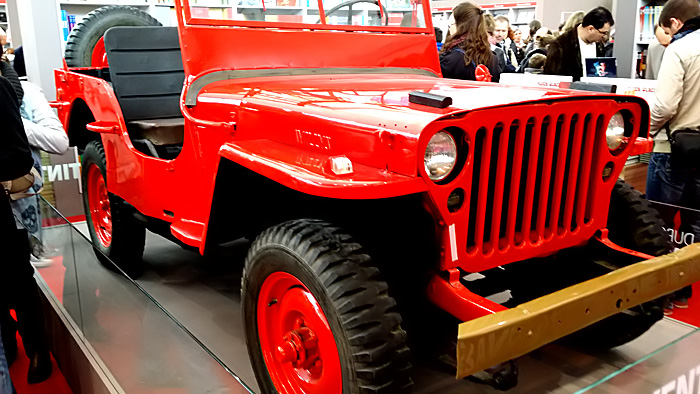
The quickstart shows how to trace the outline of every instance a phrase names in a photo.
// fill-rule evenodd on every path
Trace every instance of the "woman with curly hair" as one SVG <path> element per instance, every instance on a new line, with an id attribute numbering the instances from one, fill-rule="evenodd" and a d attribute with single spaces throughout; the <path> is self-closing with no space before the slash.
<path id="1" fill-rule="evenodd" d="M 472 80 L 477 80 L 477 75 L 483 75 L 486 67 L 490 73 L 491 81 L 497 82 L 500 74 L 497 58 L 492 53 L 484 20 L 484 11 L 470 2 L 463 2 L 455 7 L 450 18 L 450 25 L 448 35 L 440 53 L 440 61 L 442 73 L 445 78 Z"/>

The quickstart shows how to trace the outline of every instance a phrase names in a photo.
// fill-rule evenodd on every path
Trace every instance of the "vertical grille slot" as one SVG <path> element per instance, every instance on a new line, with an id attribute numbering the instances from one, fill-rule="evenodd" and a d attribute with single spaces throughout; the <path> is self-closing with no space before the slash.
<path id="1" fill-rule="evenodd" d="M 574 231 L 577 227 L 577 223 L 574 219 L 573 212 L 576 201 L 578 201 L 578 195 L 579 191 L 576 186 L 582 170 L 580 164 L 590 163 L 591 159 L 584 154 L 585 146 L 583 143 L 584 135 L 590 121 L 591 116 L 590 114 L 581 119 L 576 115 L 572 122 L 572 129 L 575 131 L 571 134 L 570 145 L 572 152 L 567 172 L 569 178 L 566 183 L 563 195 L 563 200 L 564 208 L 561 219 L 561 226 L 564 231 Z"/>
<path id="2" fill-rule="evenodd" d="M 545 239 L 547 235 L 545 232 L 545 225 L 549 212 L 549 201 L 553 178 L 552 173 L 554 166 L 554 150 L 559 138 L 563 117 L 559 115 L 554 124 L 554 130 L 543 134 L 546 141 L 544 147 L 544 151 L 542 155 L 541 180 L 538 184 L 539 190 L 537 212 L 534 218 L 536 222 L 536 237 L 533 242 Z"/>
<path id="3" fill-rule="evenodd" d="M 553 177 L 553 188 L 551 189 L 553 193 L 551 200 L 551 207 L 548 213 L 548 221 L 551 234 L 559 235 L 559 224 L 561 220 L 562 198 L 565 194 L 564 185 L 564 181 L 565 175 L 570 176 L 569 171 L 569 149 L 571 142 L 572 130 L 574 129 L 577 115 L 569 116 L 568 115 L 563 117 L 561 126 L 557 126 L 562 130 L 558 133 L 558 146 L 555 152 L 555 159 L 553 167 L 554 176 Z"/>
<path id="4" fill-rule="evenodd" d="M 495 251 L 504 251 L 510 246 L 520 246 L 526 242 L 535 243 L 547 241 L 554 236 L 563 236 L 589 223 L 593 202 L 588 194 L 597 181 L 592 174 L 594 153 L 599 147 L 595 134 L 601 132 L 603 117 L 598 114 L 573 114 L 569 112 L 525 119 L 517 119 L 490 127 L 480 127 L 474 137 L 471 185 L 467 185 L 469 214 L 467 229 L 467 252 L 471 255 L 478 252 L 487 255 Z"/>
<path id="5" fill-rule="evenodd" d="M 470 189 L 469 219 L 467 245 L 469 254 L 476 245 L 476 227 L 477 211 L 479 210 L 479 206 L 477 205 L 481 178 L 482 160 L 487 131 L 483 127 L 478 129 L 474 139 L 473 148 L 473 160 L 472 183 Z"/>
<path id="6" fill-rule="evenodd" d="M 537 216 L 535 200 L 536 185 L 541 181 L 541 172 L 537 170 L 540 166 L 540 151 L 544 149 L 544 145 L 543 141 L 549 126 L 549 117 L 545 117 L 541 122 L 536 122 L 532 136 L 529 142 L 530 147 L 529 152 L 529 161 L 526 175 L 527 181 L 524 202 L 524 210 L 522 224 L 523 241 L 533 238 L 531 233 L 533 226 L 533 222 Z"/>
<path id="7" fill-rule="evenodd" d="M 499 124 L 500 134 L 497 142 L 492 151 L 495 155 L 497 164 L 493 178 L 493 197 L 488 199 L 493 202 L 493 208 L 486 212 L 492 212 L 491 226 L 489 239 L 491 248 L 495 249 L 500 248 L 499 241 L 502 235 L 501 230 L 504 226 L 502 224 L 502 220 L 506 218 L 503 214 L 507 208 L 503 204 L 508 200 L 503 196 L 507 193 L 506 186 L 507 182 L 506 173 L 508 168 L 512 169 L 512 163 L 508 162 L 508 158 L 513 158 L 509 149 L 510 143 L 510 136 L 512 129 L 512 124 L 507 127 Z M 491 250 L 485 250 L 487 254 Z"/>
<path id="8" fill-rule="evenodd" d="M 539 150 L 535 143 L 539 143 L 539 136 L 541 124 L 534 118 L 530 118 L 527 123 L 524 132 L 519 132 L 516 144 L 516 152 L 521 152 L 521 159 L 519 160 L 521 169 L 518 175 L 514 170 L 513 183 L 518 185 L 517 192 L 517 203 L 512 204 L 511 208 L 518 208 L 514 216 L 509 212 L 509 222 L 514 223 L 513 235 L 507 237 L 510 241 L 515 243 L 516 246 L 520 246 L 530 234 L 523 229 L 523 224 L 530 221 L 529 217 L 524 220 L 526 207 L 532 212 L 532 193 L 529 194 L 530 198 L 528 202 L 528 184 L 534 184 L 534 178 L 528 169 L 537 167 L 537 156 L 530 153 Z M 516 158 L 516 170 L 519 162 Z M 534 167 L 531 165 L 534 159 Z"/>
<path id="9" fill-rule="evenodd" d="M 483 151 L 480 181 L 478 185 L 477 215 L 475 233 L 475 246 L 486 253 L 490 253 L 490 244 L 487 244 L 490 240 L 492 220 L 492 216 L 486 214 L 494 211 L 493 210 L 494 203 L 493 198 L 493 194 L 495 187 L 497 164 L 498 166 L 498 149 L 503 126 L 499 122 L 490 133 L 487 130 Z"/>
<path id="10" fill-rule="evenodd" d="M 523 166 L 527 164 L 524 147 L 525 146 L 526 130 L 530 130 L 534 123 L 534 119 L 530 118 L 526 124 L 522 124 L 519 120 L 515 120 L 511 125 L 511 136 L 508 151 L 508 157 L 513 157 L 513 165 L 508 167 L 505 178 L 505 183 L 507 187 L 506 197 L 503 202 L 503 208 L 502 212 L 506 213 L 502 218 L 501 224 L 502 232 L 501 237 L 505 237 L 504 245 L 499 245 L 499 249 L 515 242 L 515 232 L 518 221 L 516 220 L 521 209 L 521 200 L 520 196 L 524 191 L 524 183 L 522 179 L 523 170 Z"/>
<path id="11" fill-rule="evenodd" d="M 578 185 L 576 207 L 576 220 L 578 226 L 586 224 L 590 219 L 587 207 L 590 203 L 588 194 L 591 184 L 591 173 L 593 165 L 593 156 L 595 145 L 596 133 L 603 121 L 603 116 L 599 115 L 595 120 L 590 116 L 585 128 L 584 138 L 585 142 L 584 153 L 584 159 L 591 165 L 584 165 L 580 166 L 580 181 Z"/>

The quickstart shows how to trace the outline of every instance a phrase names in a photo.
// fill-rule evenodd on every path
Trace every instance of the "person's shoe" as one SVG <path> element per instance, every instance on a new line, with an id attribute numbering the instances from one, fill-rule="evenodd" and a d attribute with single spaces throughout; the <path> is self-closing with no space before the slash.
<path id="1" fill-rule="evenodd" d="M 689 308 L 688 307 L 688 299 L 684 298 L 680 298 L 678 299 L 674 299 L 672 302 L 674 308 L 685 309 Z"/>
<path id="2" fill-rule="evenodd" d="M 42 257 L 38 257 L 33 254 L 30 253 L 30 263 L 36 268 L 42 268 L 50 266 L 53 262 L 53 260 L 48 258 Z"/>
<path id="3" fill-rule="evenodd" d="M 664 303 L 664 316 L 669 316 L 673 314 L 673 310 L 674 306 L 672 302 L 668 299 L 666 299 Z"/>
<path id="4" fill-rule="evenodd" d="M 47 350 L 44 352 L 34 352 L 29 358 L 30 362 L 27 377 L 27 382 L 30 384 L 40 383 L 48 379 L 52 373 L 52 366 L 50 354 Z"/>
<path id="5" fill-rule="evenodd" d="M 11 366 L 17 358 L 18 353 L 17 344 L 16 338 L 13 340 L 5 341 L 7 340 L 3 339 L 3 345 L 5 353 L 5 357 L 9 367 Z"/>

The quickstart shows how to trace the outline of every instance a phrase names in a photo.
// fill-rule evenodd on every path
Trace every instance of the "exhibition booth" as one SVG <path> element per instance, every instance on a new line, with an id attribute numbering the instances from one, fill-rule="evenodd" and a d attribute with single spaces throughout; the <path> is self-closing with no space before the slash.
<path id="1" fill-rule="evenodd" d="M 696 296 L 674 306 L 671 295 L 682 288 L 700 291 L 700 237 L 684 222 L 698 211 L 649 199 L 644 194 L 653 141 L 648 122 L 658 83 L 643 78 L 643 64 L 662 2 L 637 1 L 634 18 L 624 16 L 629 4 L 607 1 L 585 5 L 611 7 L 620 27 L 633 26 L 615 38 L 616 57 L 591 58 L 582 79 L 537 73 L 502 73 L 497 85 L 485 67 L 474 65 L 475 83 L 442 78 L 434 27 L 450 27 L 452 5 L 403 0 L 216 0 L 57 1 L 47 12 L 36 0 L 10 0 L 0 8 L 0 26 L 16 24 L 10 38 L 23 44 L 29 81 L 41 86 L 69 138 L 70 148 L 63 154 L 40 153 L 44 187 L 34 195 L 39 211 L 20 220 L 37 226 L 43 254 L 35 266 L 53 356 L 73 393 L 607 393 L 692 394 L 700 388 L 700 305 Z M 579 4 L 553 19 L 541 0 L 518 3 L 475 2 L 494 16 L 508 16 L 520 32 L 535 17 L 565 22 Z M 36 40 L 42 25 L 60 28 L 64 39 Z M 672 211 L 674 218 L 664 224 L 657 211 Z"/>

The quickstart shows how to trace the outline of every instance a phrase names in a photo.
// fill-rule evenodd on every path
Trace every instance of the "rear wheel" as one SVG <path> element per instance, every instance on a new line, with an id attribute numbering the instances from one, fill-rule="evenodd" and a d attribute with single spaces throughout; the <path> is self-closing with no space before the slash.
<path id="1" fill-rule="evenodd" d="M 380 277 L 379 272 L 358 244 L 340 230 L 320 221 L 299 220 L 285 223 L 264 231 L 251 246 L 242 281 L 242 297 L 248 349 L 262 392 L 299 393 L 376 393 L 393 392 L 408 384 L 409 351 L 405 344 L 407 334 L 400 328 L 401 316 L 395 311 L 396 301 L 388 295 L 388 286 Z"/>
<path id="2" fill-rule="evenodd" d="M 119 197 L 108 192 L 106 181 L 106 160 L 102 143 L 98 141 L 93 141 L 87 144 L 83 154 L 82 165 L 82 177 L 83 199 L 88 227 L 98 260 L 109 269 L 117 270 L 110 260 L 114 261 L 129 277 L 136 277 L 142 273 L 142 264 L 141 260 L 145 243 L 145 227 L 136 221 L 133 216 L 130 207 Z"/>
<path id="3" fill-rule="evenodd" d="M 670 252 L 672 248 L 669 236 L 663 229 L 658 213 L 641 193 L 622 180 L 618 180 L 612 192 L 608 220 L 609 239 L 619 245 L 623 247 L 655 256 L 659 256 Z M 581 331 L 573 336 L 578 343 L 590 348 L 607 349 L 622 345 L 640 336 L 663 317 L 663 306 L 660 300 L 645 303 L 629 310 L 612 316 Z"/>

